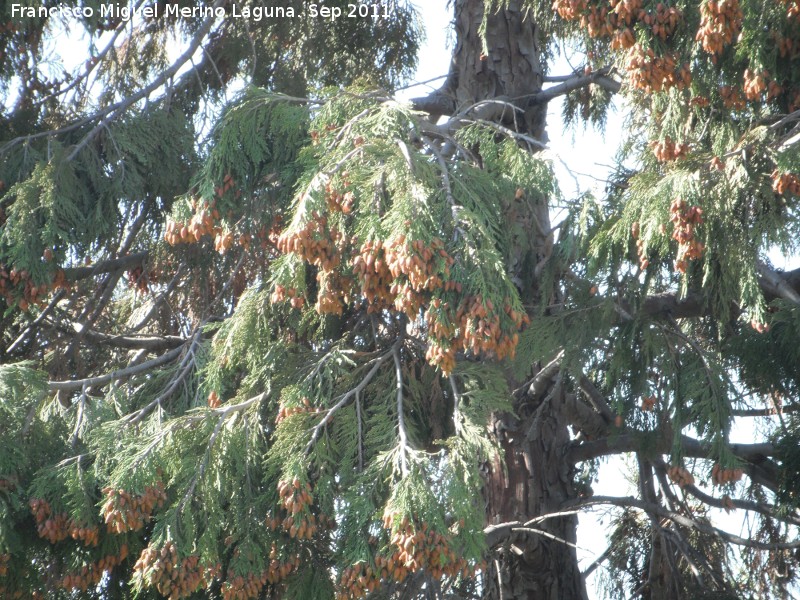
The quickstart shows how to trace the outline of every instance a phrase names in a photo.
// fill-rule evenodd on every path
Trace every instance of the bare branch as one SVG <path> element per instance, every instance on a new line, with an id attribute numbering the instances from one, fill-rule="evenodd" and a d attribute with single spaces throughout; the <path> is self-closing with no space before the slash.
<path id="1" fill-rule="evenodd" d="M 674 511 L 669 510 L 658 504 L 645 502 L 632 497 L 595 496 L 595 497 L 566 502 L 565 507 L 574 508 L 588 508 L 593 506 L 608 505 L 617 506 L 625 508 L 635 508 L 647 513 L 651 513 L 670 520 L 678 524 L 721 539 L 726 542 L 741 546 L 764 550 L 772 550 L 800 548 L 800 540 L 782 543 L 766 543 L 747 539 L 695 520 Z"/>
<path id="2" fill-rule="evenodd" d="M 172 395 L 180 384 L 186 377 L 194 366 L 194 350 L 200 339 L 202 331 L 199 327 L 194 335 L 190 338 L 191 342 L 188 349 L 181 362 L 178 373 L 172 380 L 170 384 L 165 390 L 149 403 L 139 410 L 127 416 L 126 421 L 128 425 L 134 425 L 141 421 L 150 411 Z"/>
<path id="3" fill-rule="evenodd" d="M 333 418 L 336 412 L 348 404 L 356 395 L 361 393 L 375 376 L 382 365 L 392 357 L 394 349 L 399 347 L 403 341 L 397 340 L 390 350 L 373 361 L 373 366 L 356 387 L 344 393 L 338 397 L 335 404 L 327 410 L 325 415 L 319 423 L 313 428 L 311 437 L 305 449 L 306 454 L 309 453 L 323 431 Z"/>
<path id="4" fill-rule="evenodd" d="M 395 365 L 396 387 L 396 398 L 398 418 L 399 449 L 400 453 L 401 474 L 405 477 L 408 473 L 407 458 L 407 434 L 405 426 L 403 399 L 403 387 L 402 366 L 399 353 L 399 346 L 392 347 L 392 354 Z"/>
<path id="5" fill-rule="evenodd" d="M 169 351 L 158 357 L 131 367 L 118 370 L 102 375 L 85 379 L 65 381 L 51 381 L 47 383 L 51 391 L 74 391 L 85 387 L 102 386 L 113 381 L 132 377 L 168 363 L 175 359 L 180 355 L 182 348 L 180 347 Z"/>

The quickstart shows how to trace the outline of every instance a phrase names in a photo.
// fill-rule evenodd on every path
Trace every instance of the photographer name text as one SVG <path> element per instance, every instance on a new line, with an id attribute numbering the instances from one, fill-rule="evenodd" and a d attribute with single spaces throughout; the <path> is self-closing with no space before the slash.
<path id="1" fill-rule="evenodd" d="M 304 11 L 297 10 L 293 7 L 275 6 L 239 6 L 235 4 L 228 8 L 205 6 L 183 7 L 173 4 L 155 4 L 143 6 L 129 6 L 114 4 L 101 5 L 98 9 L 88 6 L 71 6 L 63 5 L 34 7 L 20 3 L 11 3 L 11 18 L 40 18 L 67 17 L 91 19 L 97 16 L 106 19 L 118 19 L 124 21 L 139 18 L 150 20 L 163 17 L 188 19 L 201 18 L 221 18 L 248 19 L 256 22 L 268 19 L 294 18 L 302 16 L 332 20 L 343 18 L 387 18 L 391 16 L 392 3 L 378 4 L 351 3 L 344 7 L 326 6 L 319 4 L 307 4 Z"/>

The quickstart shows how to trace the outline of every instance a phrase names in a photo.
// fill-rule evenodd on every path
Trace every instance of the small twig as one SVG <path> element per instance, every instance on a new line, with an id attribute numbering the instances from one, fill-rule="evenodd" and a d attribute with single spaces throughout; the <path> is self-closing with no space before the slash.
<path id="1" fill-rule="evenodd" d="M 605 551 L 596 558 L 581 574 L 581 576 L 584 581 L 604 562 L 608 559 L 614 547 L 612 546 L 608 546 Z"/>
<path id="2" fill-rule="evenodd" d="M 511 532 L 517 532 L 528 533 L 541 536 L 566 545 L 584 552 L 591 552 L 587 549 L 581 547 L 558 536 L 537 528 L 527 527 L 514 527 Z"/>
<path id="3" fill-rule="evenodd" d="M 175 288 L 180 281 L 180 277 L 183 275 L 184 263 L 179 263 L 174 276 L 170 281 L 165 289 L 156 297 L 147 313 L 131 330 L 132 333 L 138 331 L 147 325 L 156 312 Z"/>
<path id="4" fill-rule="evenodd" d="M 454 376 L 452 374 L 447 377 L 453 394 L 453 414 L 454 430 L 456 434 L 459 435 L 462 429 L 460 407 L 461 396 L 458 390 Z"/>
<path id="5" fill-rule="evenodd" d="M 323 431 L 333 418 L 336 412 L 346 405 L 356 394 L 360 394 L 370 382 L 383 364 L 391 357 L 394 349 L 399 347 L 402 342 L 401 340 L 397 340 L 390 351 L 375 359 L 372 367 L 359 384 L 354 388 L 344 393 L 338 397 L 336 402 L 332 407 L 328 409 L 325 415 L 319 423 L 313 428 L 311 437 L 305 449 L 305 454 L 309 453 Z"/>
<path id="6" fill-rule="evenodd" d="M 407 455 L 408 444 L 407 443 L 407 434 L 405 424 L 403 404 L 403 389 L 402 366 L 399 353 L 398 348 L 392 347 L 392 355 L 394 359 L 396 380 L 396 397 L 398 417 L 398 428 L 401 474 L 404 478 L 408 474 Z"/>
<path id="7" fill-rule="evenodd" d="M 191 483 L 177 508 L 177 513 L 180 514 L 186 504 L 193 494 L 197 484 L 204 474 L 210 461 L 211 454 L 218 435 L 226 419 L 227 414 L 223 413 L 219 418 L 217 423 L 209 439 L 204 458 L 202 462 L 193 477 Z"/>
<path id="8" fill-rule="evenodd" d="M 499 600 L 504 600 L 503 584 L 502 577 L 501 568 L 499 560 L 495 559 L 495 568 L 497 572 L 498 586 Z"/>
<path id="9" fill-rule="evenodd" d="M 352 128 L 352 127 L 356 122 L 369 114 L 371 109 L 364 109 L 352 118 L 345 124 L 341 128 L 328 147 L 329 152 L 337 145 Z"/>
<path id="10" fill-rule="evenodd" d="M 357 419 L 358 437 L 357 444 L 358 442 L 358 464 L 359 472 L 363 471 L 363 465 L 364 461 L 363 452 L 363 428 L 360 397 L 360 393 L 356 392 L 355 397 L 355 402 Z"/>
<path id="11" fill-rule="evenodd" d="M 78 405 L 75 425 L 70 440 L 70 447 L 74 449 L 77 443 L 79 435 L 79 431 L 83 421 L 86 401 L 86 388 L 85 385 L 78 401 Z"/>
<path id="12" fill-rule="evenodd" d="M 60 300 L 64 297 L 65 293 L 63 288 L 57 291 L 47 306 L 37 317 L 34 321 L 30 323 L 6 350 L 6 354 L 9 354 L 15 350 L 26 338 L 48 315 L 55 307 Z"/>
<path id="13" fill-rule="evenodd" d="M 202 328 L 198 328 L 192 338 L 188 349 L 178 368 L 180 369 L 178 375 L 174 377 L 170 384 L 164 392 L 158 395 L 155 399 L 139 410 L 126 417 L 126 421 L 128 425 L 134 425 L 138 423 L 154 408 L 161 405 L 164 400 L 170 397 L 185 378 L 194 366 L 194 350 L 202 335 Z"/>

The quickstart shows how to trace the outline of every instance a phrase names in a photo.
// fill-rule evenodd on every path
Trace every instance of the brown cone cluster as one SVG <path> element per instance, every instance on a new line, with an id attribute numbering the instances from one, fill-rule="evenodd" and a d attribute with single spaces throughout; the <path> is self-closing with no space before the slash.
<path id="1" fill-rule="evenodd" d="M 278 492 L 284 517 L 281 521 L 278 517 L 268 517 L 267 526 L 272 530 L 283 529 L 291 538 L 302 539 L 311 539 L 318 531 L 320 523 L 316 515 L 310 510 L 313 503 L 310 484 L 302 482 L 296 478 L 292 482 L 283 480 L 278 483 Z"/>
<path id="2" fill-rule="evenodd" d="M 149 290 L 149 284 L 158 282 L 158 273 L 153 270 L 144 270 L 143 265 L 138 265 L 126 272 L 129 287 L 134 288 L 140 294 L 146 294 Z"/>
<path id="3" fill-rule="evenodd" d="M 29 506 L 36 522 L 38 535 L 54 544 L 70 537 L 75 540 L 81 542 L 86 546 L 97 546 L 99 542 L 99 528 L 93 525 L 81 523 L 71 518 L 65 513 L 53 514 L 50 504 L 45 499 L 33 498 L 29 502 Z"/>
<path id="4" fill-rule="evenodd" d="M 638 44 L 634 30 L 635 26 L 648 31 L 652 40 L 666 41 L 684 21 L 684 16 L 678 8 L 658 2 L 652 10 L 646 9 L 642 0 L 553 0 L 552 7 L 564 20 L 579 21 L 581 29 L 585 30 L 591 38 L 608 39 L 613 50 L 630 50 L 627 68 L 632 86 L 646 92 L 661 91 L 677 85 L 681 89 L 690 83 L 692 77 L 687 64 L 676 70 L 675 60 L 672 56 L 656 57 L 651 48 L 646 50 Z"/>
<path id="5" fill-rule="evenodd" d="M 105 574 L 123 562 L 128 557 L 128 549 L 127 544 L 122 544 L 117 554 L 105 556 L 98 561 L 83 566 L 79 572 L 68 574 L 59 579 L 56 585 L 63 589 L 85 592 L 90 588 L 97 586 L 103 578 Z"/>
<path id="6" fill-rule="evenodd" d="M 712 468 L 711 475 L 713 484 L 719 486 L 740 481 L 744 473 L 741 468 L 724 468 L 720 465 L 715 463 Z"/>
<path id="7" fill-rule="evenodd" d="M 777 169 L 772 172 L 771 177 L 773 182 L 772 187 L 774 192 L 781 195 L 788 194 L 800 196 L 800 179 L 798 176 L 791 173 L 781 173 Z"/>
<path id="8" fill-rule="evenodd" d="M 140 530 L 150 519 L 154 510 L 163 506 L 167 498 L 163 483 L 159 481 L 155 485 L 146 487 L 142 494 L 133 494 L 123 489 L 118 489 L 107 487 L 102 490 L 106 497 L 101 512 L 109 532 L 117 534 Z"/>
<path id="9" fill-rule="evenodd" d="M 691 72 L 688 63 L 678 67 L 676 58 L 672 55 L 657 56 L 652 48 L 644 49 L 640 44 L 636 44 L 628 50 L 626 68 L 630 84 L 633 88 L 638 89 L 648 94 L 665 91 L 673 87 L 683 89 L 690 85 L 692 80 Z"/>
<path id="10" fill-rule="evenodd" d="M 51 291 L 63 288 L 68 290 L 69 284 L 62 269 L 57 269 L 54 273 L 52 281 L 40 284 L 34 284 L 28 271 L 24 269 L 9 268 L 0 262 L 0 294 L 8 306 L 17 306 L 20 310 L 25 311 L 32 305 L 43 309 L 46 305 L 46 299 Z M 46 249 L 44 255 L 52 257 L 52 250 Z"/>
<path id="11" fill-rule="evenodd" d="M 674 266 L 675 270 L 685 274 L 688 266 L 688 262 L 700 258 L 706 246 L 695 238 L 696 227 L 703 223 L 703 210 L 697 206 L 688 207 L 683 199 L 676 199 L 670 205 L 670 220 L 674 226 L 672 238 L 678 242 L 679 246 Z"/>
<path id="12" fill-rule="evenodd" d="M 657 402 L 657 397 L 653 396 L 642 397 L 641 404 L 641 410 L 645 412 L 651 412 L 655 409 Z"/>
<path id="13" fill-rule="evenodd" d="M 681 466 L 672 466 L 666 471 L 671 481 L 676 484 L 681 488 L 682 488 L 688 485 L 694 485 L 695 481 L 693 475 L 688 470 Z"/>
<path id="14" fill-rule="evenodd" d="M 782 87 L 775 81 L 771 79 L 769 72 L 766 70 L 754 71 L 748 68 L 743 72 L 743 89 L 745 98 L 749 101 L 760 101 L 766 90 L 766 100 L 768 101 L 780 95 L 783 91 Z"/>
<path id="15" fill-rule="evenodd" d="M 719 92 L 724 106 L 729 109 L 736 110 L 743 110 L 746 106 L 746 100 L 741 90 L 725 85 L 720 87 Z"/>
<path id="16" fill-rule="evenodd" d="M 365 562 L 361 562 L 345 569 L 339 579 L 336 599 L 341 600 L 362 598 L 385 583 L 402 583 L 409 575 L 423 570 L 432 577 L 438 579 L 460 576 L 467 578 L 474 575 L 476 569 L 470 566 L 465 559 L 457 553 L 449 539 L 422 523 L 419 527 L 404 517 L 400 519 L 398 515 L 386 514 L 383 520 L 384 526 L 390 535 L 390 543 L 386 554 L 376 552 L 373 567 Z M 373 539 L 371 544 L 376 545 L 378 540 Z"/>
<path id="17" fill-rule="evenodd" d="M 649 267 L 649 258 L 648 260 L 644 240 L 640 238 L 640 222 L 634 222 L 631 227 L 631 236 L 636 240 L 637 254 L 639 262 L 639 266 L 642 271 Z"/>
<path id="18" fill-rule="evenodd" d="M 268 576 L 266 572 L 257 575 L 252 573 L 245 576 L 235 575 L 229 571 L 227 579 L 221 588 L 222 596 L 223 600 L 250 600 L 259 597 L 263 589 L 268 583 Z"/>
<path id="19" fill-rule="evenodd" d="M 346 245 L 341 234 L 327 232 L 327 217 L 312 212 L 312 219 L 299 231 L 280 235 L 278 246 L 281 251 L 298 254 L 302 259 L 320 268 L 317 278 L 320 283 L 316 308 L 318 312 L 341 314 L 346 304 L 359 295 L 366 301 L 368 313 L 378 313 L 389 308 L 403 313 L 415 321 L 424 308 L 430 336 L 427 360 L 447 374 L 455 367 L 455 354 L 461 350 L 495 355 L 500 358 L 512 355 L 518 340 L 518 329 L 529 320 L 523 312 L 512 310 L 508 300 L 503 310 L 498 310 L 490 300 L 477 296 L 463 297 L 457 306 L 452 306 L 441 297 L 449 292 L 461 293 L 462 285 L 451 279 L 450 267 L 456 262 L 448 253 L 441 239 L 435 238 L 429 242 L 400 235 L 385 241 L 380 239 L 368 240 L 361 245 L 352 260 L 353 281 L 333 270 L 340 265 L 342 252 Z M 277 284 L 270 299 L 275 303 L 291 299 L 292 307 L 301 308 L 305 302 L 294 289 Z"/>
<path id="20" fill-rule="evenodd" d="M 324 271 L 331 271 L 339 265 L 341 260 L 341 254 L 336 247 L 345 245 L 344 236 L 336 229 L 331 231 L 328 227 L 328 217 L 314 210 L 309 220 L 300 228 L 286 231 L 278 237 L 277 246 L 280 251 L 285 254 L 292 253 L 296 254 L 305 261 L 318 267 Z"/>
<path id="21" fill-rule="evenodd" d="M 173 600 L 186 597 L 200 589 L 206 587 L 209 579 L 207 566 L 201 566 L 198 555 L 191 555 L 184 558 L 179 558 L 176 546 L 173 541 L 167 541 L 160 549 L 151 545 L 145 548 L 134 566 L 134 579 L 141 581 L 146 587 L 154 587 L 163 596 Z"/>
<path id="22" fill-rule="evenodd" d="M 723 52 L 724 48 L 730 45 L 741 29 L 743 14 L 739 4 L 739 0 L 710 0 L 701 5 L 701 23 L 695 39 L 700 42 L 702 47 L 707 53 L 712 55 L 712 59 L 716 62 L 716 57 Z"/>
<path id="23" fill-rule="evenodd" d="M 227 230 L 220 225 L 221 216 L 217 207 L 217 201 L 230 191 L 236 185 L 230 174 L 225 174 L 222 186 L 215 187 L 215 196 L 211 201 L 205 200 L 191 199 L 190 203 L 193 213 L 192 217 L 186 222 L 168 219 L 165 240 L 171 246 L 197 243 L 205 236 L 209 236 L 214 239 L 214 249 L 220 254 L 225 254 L 236 243 L 247 251 L 250 247 L 253 238 L 251 234 L 246 232 L 236 236 L 233 231 Z M 263 229 L 257 233 L 263 250 L 266 246 L 267 232 Z M 234 196 L 238 198 L 241 192 L 237 191 Z"/>
<path id="24" fill-rule="evenodd" d="M 304 396 L 301 401 L 303 405 L 299 406 L 285 406 L 281 405 L 275 420 L 276 425 L 280 424 L 285 419 L 296 414 L 317 414 L 321 412 L 321 408 L 312 406 L 308 398 Z"/>
<path id="25" fill-rule="evenodd" d="M 300 559 L 298 555 L 283 560 L 279 558 L 277 547 L 273 544 L 269 555 L 270 561 L 268 570 L 260 574 L 237 575 L 229 571 L 225 582 L 222 586 L 222 595 L 224 600 L 251 600 L 262 596 L 262 591 L 268 586 L 275 588 L 284 582 L 287 577 L 298 569 L 300 565 Z"/>
<path id="26" fill-rule="evenodd" d="M 482 354 L 493 355 L 500 359 L 514 355 L 519 338 L 518 330 L 531 321 L 525 312 L 513 310 L 508 298 L 501 310 L 491 300 L 478 295 L 463 297 L 453 316 L 445 302 L 437 307 L 435 301 L 426 312 L 426 319 L 429 325 L 430 341 L 426 356 L 427 360 L 432 364 L 440 367 L 445 374 L 449 374 L 455 366 L 455 355 L 459 350 L 470 351 L 476 355 Z"/>
<path id="27" fill-rule="evenodd" d="M 654 141 L 650 143 L 650 147 L 656 159 L 661 162 L 668 162 L 685 157 L 689 150 L 689 145 L 685 143 L 676 143 L 668 135 L 663 141 Z"/>

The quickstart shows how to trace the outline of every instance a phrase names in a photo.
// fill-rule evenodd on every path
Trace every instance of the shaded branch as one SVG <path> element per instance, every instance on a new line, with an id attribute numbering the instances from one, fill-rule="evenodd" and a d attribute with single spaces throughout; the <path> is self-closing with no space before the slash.
<path id="1" fill-rule="evenodd" d="M 78 390 L 84 387 L 102 386 L 106 384 L 120 379 L 129 378 L 170 362 L 180 355 L 182 348 L 179 347 L 169 351 L 158 357 L 144 362 L 134 366 L 113 371 L 106 374 L 88 378 L 76 380 L 60 381 L 49 381 L 48 384 L 50 391 L 64 391 L 66 392 Z"/>
<path id="2" fill-rule="evenodd" d="M 604 456 L 629 452 L 644 452 L 648 450 L 655 453 L 664 454 L 669 453 L 672 447 L 672 441 L 671 436 L 665 435 L 655 441 L 653 432 L 632 432 L 595 440 L 573 443 L 567 454 L 566 459 L 575 463 Z M 750 462 L 758 462 L 763 461 L 775 454 L 775 446 L 770 443 L 761 443 L 757 444 L 730 444 L 730 449 L 738 458 Z M 685 456 L 699 458 L 709 458 L 711 454 L 711 444 L 694 439 L 687 436 L 681 436 L 681 447 Z"/>
<path id="3" fill-rule="evenodd" d="M 89 266 L 67 268 L 63 269 L 66 279 L 74 281 L 129 268 L 143 264 L 149 256 L 149 252 L 140 252 L 118 258 L 102 261 Z"/>
<path id="4" fill-rule="evenodd" d="M 186 343 L 188 340 L 179 336 L 168 335 L 162 336 L 135 336 L 116 335 L 104 333 L 92 330 L 84 331 L 83 337 L 89 341 L 95 343 L 108 345 L 120 348 L 142 350 L 156 352 L 179 347 Z M 81 326 L 77 323 L 71 323 L 71 330 L 77 333 L 81 333 Z M 50 325 L 62 331 L 69 331 L 67 328 L 61 327 L 50 321 Z"/>

